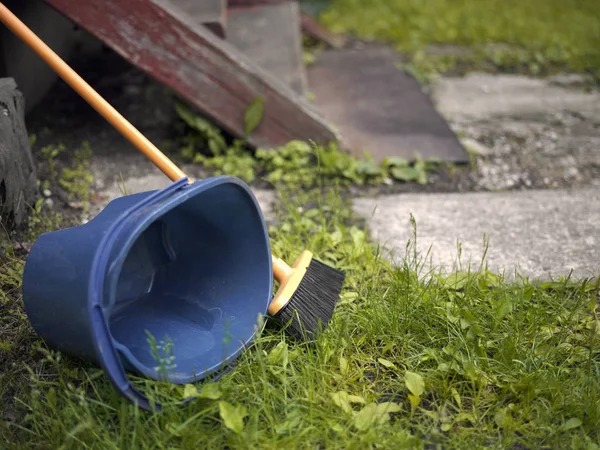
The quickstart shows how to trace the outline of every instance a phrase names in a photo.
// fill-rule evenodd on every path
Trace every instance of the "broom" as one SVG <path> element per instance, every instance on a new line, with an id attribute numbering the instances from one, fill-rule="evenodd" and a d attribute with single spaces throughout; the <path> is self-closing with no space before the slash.
<path id="1" fill-rule="evenodd" d="M 273 273 L 280 286 L 268 308 L 269 314 L 289 326 L 286 330 L 297 339 L 309 337 L 328 325 L 338 301 L 345 277 L 344 273 L 315 259 L 310 251 L 304 250 L 291 267 L 279 258 L 272 256 Z M 179 168 L 105 100 L 48 46 L 5 6 L 0 2 L 0 19 L 12 32 L 26 43 L 68 84 L 77 92 L 118 131 L 146 156 L 168 177 L 173 181 L 186 177 L 185 173 Z"/>

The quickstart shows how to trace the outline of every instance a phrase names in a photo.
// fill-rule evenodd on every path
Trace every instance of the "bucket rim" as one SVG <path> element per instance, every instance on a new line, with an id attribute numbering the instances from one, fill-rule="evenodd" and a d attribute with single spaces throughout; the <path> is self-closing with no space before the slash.
<path id="1" fill-rule="evenodd" d="M 99 244 L 98 249 L 93 258 L 88 285 L 88 312 L 92 341 L 98 362 L 102 365 L 111 382 L 123 395 L 143 408 L 151 411 L 161 406 L 153 402 L 151 407 L 149 399 L 131 384 L 119 355 L 118 341 L 113 338 L 109 325 L 109 318 L 105 313 L 105 297 L 115 295 L 117 276 L 126 256 L 134 242 L 162 212 L 154 210 L 133 226 L 133 230 L 127 230 L 127 236 L 123 238 L 126 226 L 131 223 L 131 218 L 145 208 L 161 203 L 160 210 L 164 208 L 173 209 L 193 196 L 223 184 L 234 184 L 244 190 L 253 203 L 260 219 L 269 255 L 271 251 L 268 233 L 262 210 L 254 194 L 247 184 L 237 177 L 222 175 L 189 183 L 187 177 L 178 180 L 161 189 L 154 192 L 120 214 L 109 227 Z M 202 372 L 201 376 L 192 376 L 185 378 L 178 378 L 177 384 L 196 382 L 218 371 L 237 358 L 249 343 L 253 341 L 260 330 L 257 328 L 243 344 L 220 363 Z M 272 296 L 273 282 L 272 268 L 269 268 L 268 296 L 265 300 L 265 315 Z M 110 262 L 110 255 L 119 237 L 123 246 L 119 257 L 114 261 Z M 142 368 L 133 363 L 134 368 L 150 379 L 158 380 L 155 373 Z M 184 189 L 188 191 L 188 195 L 178 197 L 174 194 Z M 271 264 L 270 256 L 267 264 Z"/>

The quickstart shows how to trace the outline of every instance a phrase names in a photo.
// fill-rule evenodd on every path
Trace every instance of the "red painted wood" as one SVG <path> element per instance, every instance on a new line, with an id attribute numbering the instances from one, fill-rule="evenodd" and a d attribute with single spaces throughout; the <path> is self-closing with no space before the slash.
<path id="1" fill-rule="evenodd" d="M 248 104 L 257 96 L 263 96 L 265 111 L 262 121 L 249 138 L 250 145 L 268 148 L 286 143 L 293 139 L 312 140 L 321 143 L 337 140 L 338 136 L 308 102 L 263 72 L 239 51 L 187 17 L 185 13 L 166 0 L 45 0 L 51 5 L 102 41 L 133 64 L 170 88 L 234 135 L 244 136 L 244 113 Z"/>

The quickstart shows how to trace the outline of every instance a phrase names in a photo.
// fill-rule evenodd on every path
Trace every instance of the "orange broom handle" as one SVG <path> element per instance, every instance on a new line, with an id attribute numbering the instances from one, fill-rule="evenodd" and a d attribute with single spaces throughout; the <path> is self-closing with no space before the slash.
<path id="1" fill-rule="evenodd" d="M 186 177 L 185 173 L 180 169 L 131 124 L 72 69 L 49 47 L 7 8 L 4 4 L 0 3 L 0 20 L 16 35 L 28 44 L 46 63 L 50 65 L 59 76 L 77 92 L 127 139 L 153 162 L 163 173 L 173 181 Z"/>
<path id="2" fill-rule="evenodd" d="M 0 1 L 0 21 L 6 25 L 11 31 L 25 42 L 48 64 L 52 67 L 59 76 L 77 92 L 128 140 L 150 159 L 163 173 L 173 181 L 186 177 L 185 173 L 168 158 L 87 83 L 65 62 L 6 7 Z M 275 277 L 281 282 L 290 277 L 294 270 L 279 258 L 272 256 L 272 260 Z M 194 181 L 190 179 L 190 184 Z"/>

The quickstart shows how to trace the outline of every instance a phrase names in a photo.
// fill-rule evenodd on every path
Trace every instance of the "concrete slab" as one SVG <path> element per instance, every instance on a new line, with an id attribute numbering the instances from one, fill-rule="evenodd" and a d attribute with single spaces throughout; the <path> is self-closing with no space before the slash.
<path id="1" fill-rule="evenodd" d="M 461 267 L 458 263 L 458 242 L 462 248 L 462 269 L 467 268 L 470 261 L 472 269 L 477 270 L 484 252 L 484 233 L 488 237 L 489 247 L 486 260 L 491 270 L 504 273 L 509 278 L 513 278 L 516 271 L 521 275 L 536 279 L 568 275 L 572 268 L 575 277 L 596 277 L 600 275 L 600 190 L 595 188 L 576 190 L 552 190 L 493 193 L 435 194 L 404 194 L 378 198 L 356 198 L 354 204 L 355 211 L 367 219 L 374 239 L 393 252 L 392 258 L 397 261 L 404 257 L 408 240 L 413 238 L 410 214 L 414 215 L 417 226 L 417 247 L 420 257 L 425 257 L 430 248 L 430 257 L 425 266 L 446 272 Z"/>
<path id="2" fill-rule="evenodd" d="M 226 22 L 227 24 L 226 4 L 225 0 L 205 0 L 201 1 L 191 0 L 171 0 L 172 4 L 182 9 L 198 23 L 203 25 L 212 31 L 221 38 L 225 38 Z"/>
<path id="3" fill-rule="evenodd" d="M 506 75 L 473 73 L 464 77 L 456 78 L 442 78 L 433 88 L 431 94 L 434 102 L 441 113 L 448 118 L 455 120 L 475 120 L 479 121 L 502 117 L 509 118 L 517 117 L 534 121 L 545 118 L 550 115 L 567 111 L 574 111 L 600 122 L 600 91 L 585 92 L 581 90 L 565 87 L 565 83 L 550 79 L 540 79 L 517 75 Z"/>
<path id="4" fill-rule="evenodd" d="M 449 77 L 440 79 L 431 90 L 435 105 L 446 118 L 454 131 L 462 137 L 463 145 L 479 156 L 473 167 L 474 189 L 493 190 L 541 188 L 558 188 L 577 185 L 587 185 L 600 178 L 600 90 L 591 88 L 590 78 L 584 75 L 559 75 L 544 79 L 529 78 L 524 76 L 474 73 L 463 78 Z"/>

